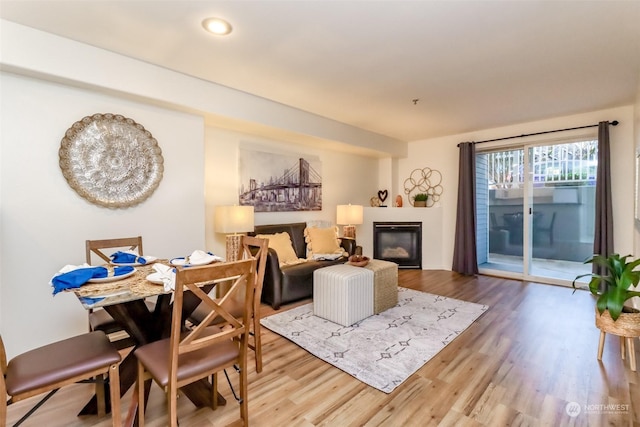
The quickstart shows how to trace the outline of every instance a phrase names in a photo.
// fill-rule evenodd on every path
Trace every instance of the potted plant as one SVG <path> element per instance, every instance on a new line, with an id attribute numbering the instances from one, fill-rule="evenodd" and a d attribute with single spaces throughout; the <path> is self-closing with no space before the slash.
<path id="1" fill-rule="evenodd" d="M 636 296 L 640 296 L 640 292 L 630 290 L 629 288 L 633 286 L 637 286 L 640 280 L 640 271 L 633 271 L 640 263 L 640 259 L 627 262 L 630 255 L 621 257 L 619 254 L 612 254 L 607 257 L 599 255 L 594 255 L 584 263 L 592 263 L 606 268 L 609 273 L 605 276 L 593 273 L 589 273 L 577 276 L 572 283 L 573 288 L 576 289 L 576 281 L 582 277 L 591 276 L 591 280 L 589 283 L 589 289 L 592 294 L 598 296 L 596 306 L 601 316 L 607 310 L 613 321 L 617 321 L 621 314 L 628 312 L 636 313 L 639 311 L 623 305 L 629 299 Z"/>
<path id="2" fill-rule="evenodd" d="M 621 355 L 624 360 L 625 346 L 628 347 L 631 370 L 636 372 L 635 353 L 633 340 L 640 335 L 640 311 L 624 305 L 627 300 L 636 296 L 640 296 L 640 292 L 629 290 L 633 286 L 637 286 L 640 280 L 640 271 L 633 271 L 640 263 L 640 258 L 627 262 L 630 255 L 621 257 L 618 253 L 606 257 L 599 255 L 594 255 L 584 262 L 603 266 L 607 271 L 607 275 L 589 273 L 577 276 L 571 284 L 576 289 L 576 280 L 582 277 L 590 276 L 589 289 L 593 295 L 599 296 L 596 303 L 595 323 L 597 328 L 601 330 L 598 351 L 598 360 L 602 360 L 604 342 L 606 333 L 621 336 Z"/>
<path id="3" fill-rule="evenodd" d="M 428 194 L 424 193 L 419 193 L 415 195 L 414 194 L 413 199 L 414 203 L 413 204 L 414 207 L 426 207 L 427 202 L 428 198 Z"/>

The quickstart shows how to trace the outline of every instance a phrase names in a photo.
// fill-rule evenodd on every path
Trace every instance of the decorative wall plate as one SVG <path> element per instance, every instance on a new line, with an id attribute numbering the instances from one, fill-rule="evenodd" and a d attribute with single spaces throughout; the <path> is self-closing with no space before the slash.
<path id="1" fill-rule="evenodd" d="M 161 150 L 157 142 L 145 128 L 131 119 L 115 114 L 93 114 L 75 123 L 66 131 L 59 150 L 59 162 L 63 175 L 71 187 L 82 197 L 95 204 L 111 208 L 122 208 L 134 206 L 147 199 L 157 188 L 162 178 L 163 170 L 163 159 Z"/>

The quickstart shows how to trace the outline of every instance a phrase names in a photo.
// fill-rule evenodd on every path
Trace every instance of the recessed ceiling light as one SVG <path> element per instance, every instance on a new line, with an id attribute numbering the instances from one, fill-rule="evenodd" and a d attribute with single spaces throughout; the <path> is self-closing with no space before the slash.
<path id="1" fill-rule="evenodd" d="M 220 18 L 213 17 L 205 19 L 202 23 L 203 27 L 209 32 L 216 35 L 225 35 L 229 34 L 232 30 L 232 26 L 226 21 Z"/>

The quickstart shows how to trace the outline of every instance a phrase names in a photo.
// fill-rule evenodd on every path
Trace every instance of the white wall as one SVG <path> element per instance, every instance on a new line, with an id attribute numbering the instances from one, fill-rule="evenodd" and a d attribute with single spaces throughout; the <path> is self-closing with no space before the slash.
<path id="1" fill-rule="evenodd" d="M 0 221 L 2 268 L 0 273 L 2 333 L 8 353 L 12 354 L 86 330 L 86 313 L 72 294 L 59 294 L 54 298 L 47 281 L 64 265 L 84 263 L 84 240 L 142 235 L 146 254 L 162 257 L 178 256 L 204 246 L 204 163 L 202 158 L 204 135 L 203 118 L 29 78 L 2 72 L 0 79 L 2 90 L 2 137 L 0 148 L 3 152 L 0 175 L 2 202 Z M 131 118 L 144 126 L 158 141 L 164 157 L 164 176 L 158 188 L 149 199 L 136 207 L 113 210 L 91 204 L 76 194 L 65 181 L 58 164 L 58 151 L 65 132 L 73 123 L 88 115 L 108 112 L 117 113 Z"/>
<path id="2" fill-rule="evenodd" d="M 635 150 L 634 154 L 636 158 L 640 157 L 640 77 L 636 95 L 634 109 L 634 144 Z M 640 220 L 636 219 L 634 226 L 634 257 L 638 257 L 640 254 Z M 635 197 L 636 203 L 640 203 L 640 189 L 638 177 L 640 176 L 640 171 L 635 169 L 636 177 L 636 190 Z M 631 305 L 640 310 L 640 297 L 636 297 L 631 300 Z M 635 208 L 639 210 L 638 215 L 640 215 L 640 206 Z M 636 286 L 636 290 L 640 290 L 640 286 Z M 636 160 L 636 168 L 639 162 Z"/>
<path id="3" fill-rule="evenodd" d="M 335 207 L 339 204 L 359 204 L 368 206 L 370 198 L 378 192 L 378 159 L 327 150 L 320 146 L 316 148 L 267 139 L 211 127 L 207 127 L 205 149 L 206 173 L 206 196 L 205 231 L 207 246 L 211 250 L 224 256 L 225 250 L 225 236 L 214 232 L 213 221 L 215 206 L 238 204 L 238 157 L 240 148 L 250 149 L 288 155 L 297 154 L 316 156 L 320 159 L 323 184 L 322 193 L 322 203 L 323 207 L 321 211 L 292 212 L 267 212 L 254 214 L 256 225 L 295 222 L 304 222 L 308 220 L 327 220 L 335 223 L 336 217 Z"/>
<path id="4" fill-rule="evenodd" d="M 607 120 L 618 120 L 620 125 L 610 127 L 612 168 L 612 185 L 614 212 L 614 243 L 616 251 L 627 254 L 634 252 L 634 198 L 635 180 L 634 109 L 632 105 L 589 113 L 551 119 L 492 129 L 413 142 L 409 143 L 409 153 L 407 158 L 399 159 L 398 174 L 398 187 L 392 193 L 403 194 L 403 183 L 413 170 L 428 167 L 438 170 L 442 173 L 442 183 L 444 190 L 440 201 L 443 211 L 442 217 L 443 243 L 443 269 L 451 269 L 455 228 L 458 176 L 458 142 L 476 141 L 594 124 Z M 496 146 L 537 141 L 551 141 L 571 134 L 563 133 L 555 133 L 546 135 L 506 141 L 493 144 Z"/>
<path id="5" fill-rule="evenodd" d="M 636 158 L 640 157 L 640 76 L 639 78 L 639 82 L 636 94 L 636 101 L 634 107 L 634 148 L 635 146 L 634 157 Z M 640 256 L 640 219 L 636 219 L 635 224 L 635 228 L 634 254 L 636 257 Z M 636 202 L 640 203 L 640 188 L 636 188 L 635 198 Z M 636 169 L 636 184 L 638 184 L 638 176 L 640 176 L 640 171 Z M 640 307 L 640 299 L 638 299 L 637 306 Z M 638 215 L 640 215 L 640 206 L 638 206 Z"/>

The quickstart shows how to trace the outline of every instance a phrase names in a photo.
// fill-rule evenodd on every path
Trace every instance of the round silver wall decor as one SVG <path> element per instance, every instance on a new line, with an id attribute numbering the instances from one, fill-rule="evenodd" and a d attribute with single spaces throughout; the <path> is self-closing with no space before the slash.
<path id="1" fill-rule="evenodd" d="M 80 196 L 97 205 L 112 208 L 122 208 L 134 206 L 147 199 L 155 190 L 161 181 L 164 167 L 162 153 L 158 143 L 144 127 L 133 120 L 116 114 L 93 114 L 75 123 L 66 131 L 59 150 L 59 163 L 63 174 L 68 183 Z"/>

